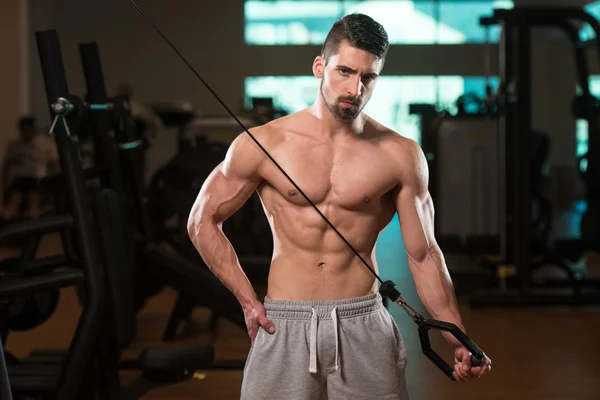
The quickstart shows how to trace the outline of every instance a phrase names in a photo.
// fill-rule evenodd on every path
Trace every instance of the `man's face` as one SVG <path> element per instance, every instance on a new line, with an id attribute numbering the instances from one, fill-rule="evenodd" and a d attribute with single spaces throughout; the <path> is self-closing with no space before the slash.
<path id="1" fill-rule="evenodd" d="M 341 42 L 338 53 L 332 56 L 326 61 L 321 58 L 323 71 L 320 86 L 320 92 L 327 107 L 337 120 L 344 122 L 350 122 L 358 116 L 370 98 L 375 86 L 376 81 L 383 66 L 383 60 L 377 58 L 371 53 L 352 47 L 346 42 Z"/>

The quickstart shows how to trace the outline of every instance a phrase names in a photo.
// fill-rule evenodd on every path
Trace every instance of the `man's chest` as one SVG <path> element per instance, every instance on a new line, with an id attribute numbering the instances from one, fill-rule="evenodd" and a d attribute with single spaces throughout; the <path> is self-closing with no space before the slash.
<path id="1" fill-rule="evenodd" d="M 315 203 L 333 203 L 342 207 L 354 209 L 363 207 L 378 200 L 398 184 L 397 169 L 389 155 L 378 147 L 367 142 L 354 145 L 293 145 L 283 146 L 273 153 L 274 159 L 307 196 Z M 297 204 L 307 203 L 306 201 L 280 170 L 272 162 L 266 162 L 263 171 L 263 178 L 282 195 Z"/>

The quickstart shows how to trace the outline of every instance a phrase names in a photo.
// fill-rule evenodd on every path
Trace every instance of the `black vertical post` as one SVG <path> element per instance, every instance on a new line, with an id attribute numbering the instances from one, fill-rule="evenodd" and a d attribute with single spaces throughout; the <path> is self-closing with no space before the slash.
<path id="1" fill-rule="evenodd" d="M 586 177 L 587 175 L 586 184 L 587 188 L 586 199 L 588 203 L 588 211 L 593 213 L 587 216 L 589 221 L 593 224 L 597 226 L 600 221 L 598 215 L 597 205 L 600 204 L 600 141 L 598 136 L 600 135 L 600 116 L 594 114 L 588 117 L 588 151 Z M 596 38 L 600 37 L 600 25 L 598 21 L 590 15 L 585 15 L 590 20 L 586 21 L 591 25 L 595 32 Z M 600 239 L 600 234 L 597 229 L 593 229 L 593 236 L 588 238 L 598 242 Z M 596 39 L 594 49 L 598 57 L 600 57 L 600 40 Z M 590 204 L 596 204 L 591 211 Z"/>
<path id="2" fill-rule="evenodd" d="M 520 287 L 523 291 L 529 285 L 531 233 L 531 189 L 530 185 L 531 133 L 532 129 L 531 116 L 532 111 L 531 96 L 531 30 L 525 14 L 515 9 L 513 14 L 505 18 L 505 55 L 504 72 L 506 81 L 505 150 L 504 154 L 505 166 L 505 217 L 503 245 L 503 257 L 505 263 L 516 265 Z"/>
<path id="3" fill-rule="evenodd" d="M 94 104 L 103 104 L 107 102 L 107 95 L 102 70 L 97 67 L 100 61 L 96 43 L 80 44 L 79 48 L 87 91 L 87 102 Z M 111 159 L 110 149 L 111 143 L 110 137 L 111 125 L 109 110 L 96 110 L 88 115 L 91 121 L 92 137 L 94 148 L 94 163 L 99 164 L 106 163 L 110 164 L 117 160 Z M 108 185 L 105 174 L 101 182 L 104 186 Z"/>
<path id="4" fill-rule="evenodd" d="M 69 132 L 71 131 L 66 118 L 58 114 L 52 106 L 58 99 L 69 95 L 58 35 L 55 30 L 36 32 L 36 39 L 51 117 L 56 123 L 53 131 L 58 150 L 69 208 L 75 222 L 74 231 L 82 263 L 81 267 L 85 278 L 86 303 L 84 307 L 58 381 L 55 399 L 68 400 L 76 399 L 82 379 L 92 357 L 102 325 L 104 290 L 101 268 L 98 264 L 99 256 L 93 232 L 90 209 L 85 191 L 82 167 Z"/>
<path id="5" fill-rule="evenodd" d="M 513 238 L 515 262 L 521 291 L 528 289 L 530 279 L 531 251 L 532 242 L 531 237 L 532 224 L 531 207 L 532 200 L 530 176 L 531 166 L 532 108 L 532 86 L 531 27 L 525 15 L 519 14 L 517 18 L 518 27 L 517 31 L 519 44 L 518 49 L 518 63 L 516 67 L 517 106 L 515 110 L 517 116 L 514 135 L 514 153 L 513 160 L 517 165 L 514 176 L 514 231 Z"/>
<path id="6" fill-rule="evenodd" d="M 513 18 L 504 18 L 503 23 L 503 42 L 500 57 L 500 71 L 504 93 L 504 108 L 501 112 L 500 121 L 501 125 L 500 152 L 499 157 L 502 161 L 500 172 L 503 197 L 500 209 L 500 238 L 501 258 L 505 264 L 512 264 L 514 255 L 513 236 L 514 209 L 512 201 L 514 189 L 512 185 L 515 167 L 511 159 L 513 148 L 516 119 L 516 107 L 518 107 L 516 92 L 515 71 L 514 65 L 515 61 L 515 49 L 519 47 L 515 41 L 519 38 L 514 33 L 515 26 Z"/>
<path id="7" fill-rule="evenodd" d="M 108 111 L 97 111 L 99 124 L 94 128 L 95 143 L 102 147 L 102 152 L 97 161 L 108 165 L 111 179 L 103 186 L 112 188 L 124 198 L 128 192 L 134 199 L 136 213 L 134 214 L 140 232 L 147 242 L 151 240 L 151 231 L 145 191 L 143 171 L 140 166 L 144 161 L 145 154 L 140 145 L 133 148 L 119 148 L 119 144 L 135 143 L 137 138 L 135 124 L 132 118 L 128 102 L 121 98 L 112 99 L 114 106 L 112 112 L 114 121 L 111 126 Z M 108 101 L 100 53 L 97 43 L 92 42 L 80 44 L 80 52 L 90 103 L 104 103 Z M 110 130 L 114 130 L 114 139 L 110 134 Z M 124 215 L 129 215 L 126 211 Z"/>
<path id="8" fill-rule="evenodd" d="M 122 196 L 125 196 L 125 190 L 119 168 L 115 167 L 119 164 L 118 150 L 111 133 L 113 129 L 110 112 L 109 110 L 95 110 L 88 116 L 93 121 L 92 128 L 92 138 L 94 145 L 94 163 L 98 165 L 102 165 L 106 168 L 107 172 L 102 174 L 101 183 L 103 187 L 109 187 L 113 189 Z M 94 41 L 89 43 L 83 43 L 79 45 L 80 56 L 84 75 L 89 103 L 94 104 L 104 104 L 108 102 L 108 99 L 98 46 Z"/>
<path id="9" fill-rule="evenodd" d="M 530 177 L 531 97 L 531 33 L 527 18 L 523 13 L 517 11 L 513 20 L 514 24 L 511 34 L 516 36 L 511 51 L 513 62 L 513 71 L 512 85 L 514 92 L 511 96 L 511 103 L 507 113 L 507 119 L 509 119 L 507 137 L 512 138 L 507 145 L 509 159 L 507 163 L 511 170 L 508 175 L 510 191 L 507 206 L 512 209 L 509 214 L 511 240 L 512 260 L 517 269 L 518 279 L 521 291 L 525 290 L 529 284 L 531 233 L 531 198 Z"/>
<path id="10" fill-rule="evenodd" d="M 132 143 L 139 143 L 135 147 L 130 149 L 124 148 L 119 149 L 126 186 L 132 195 L 137 212 L 136 218 L 139 231 L 145 242 L 150 242 L 152 239 L 149 212 L 148 211 L 148 200 L 146 196 L 144 170 L 142 167 L 145 161 L 145 151 L 139 142 L 134 120 L 131 114 L 130 103 L 121 99 L 115 99 L 118 116 L 118 122 L 115 134 L 117 140 L 119 144 Z"/>

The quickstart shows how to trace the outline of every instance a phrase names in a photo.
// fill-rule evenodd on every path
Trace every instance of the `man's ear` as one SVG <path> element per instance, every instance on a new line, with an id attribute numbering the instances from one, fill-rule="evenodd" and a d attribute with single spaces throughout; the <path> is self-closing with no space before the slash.
<path id="1" fill-rule="evenodd" d="M 312 66 L 313 73 L 316 78 L 320 79 L 322 78 L 324 74 L 325 64 L 325 60 L 323 56 L 319 55 L 315 59 L 313 63 L 313 68 Z"/>

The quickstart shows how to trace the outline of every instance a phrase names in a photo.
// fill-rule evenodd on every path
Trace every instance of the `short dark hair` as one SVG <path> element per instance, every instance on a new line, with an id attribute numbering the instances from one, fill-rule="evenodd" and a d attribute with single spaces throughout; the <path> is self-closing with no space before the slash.
<path id="1" fill-rule="evenodd" d="M 386 31 L 382 25 L 367 15 L 358 13 L 354 13 L 345 16 L 334 23 L 325 40 L 322 51 L 322 56 L 327 60 L 333 55 L 337 53 L 340 45 L 343 41 L 347 41 L 351 46 L 368 52 L 380 59 L 384 59 L 387 53 L 389 47 L 388 36 Z"/>
<path id="2" fill-rule="evenodd" d="M 20 117 L 18 121 L 18 127 L 21 132 L 26 128 L 36 128 L 37 126 L 37 121 L 35 117 L 31 115 L 23 115 L 25 116 Z"/>

